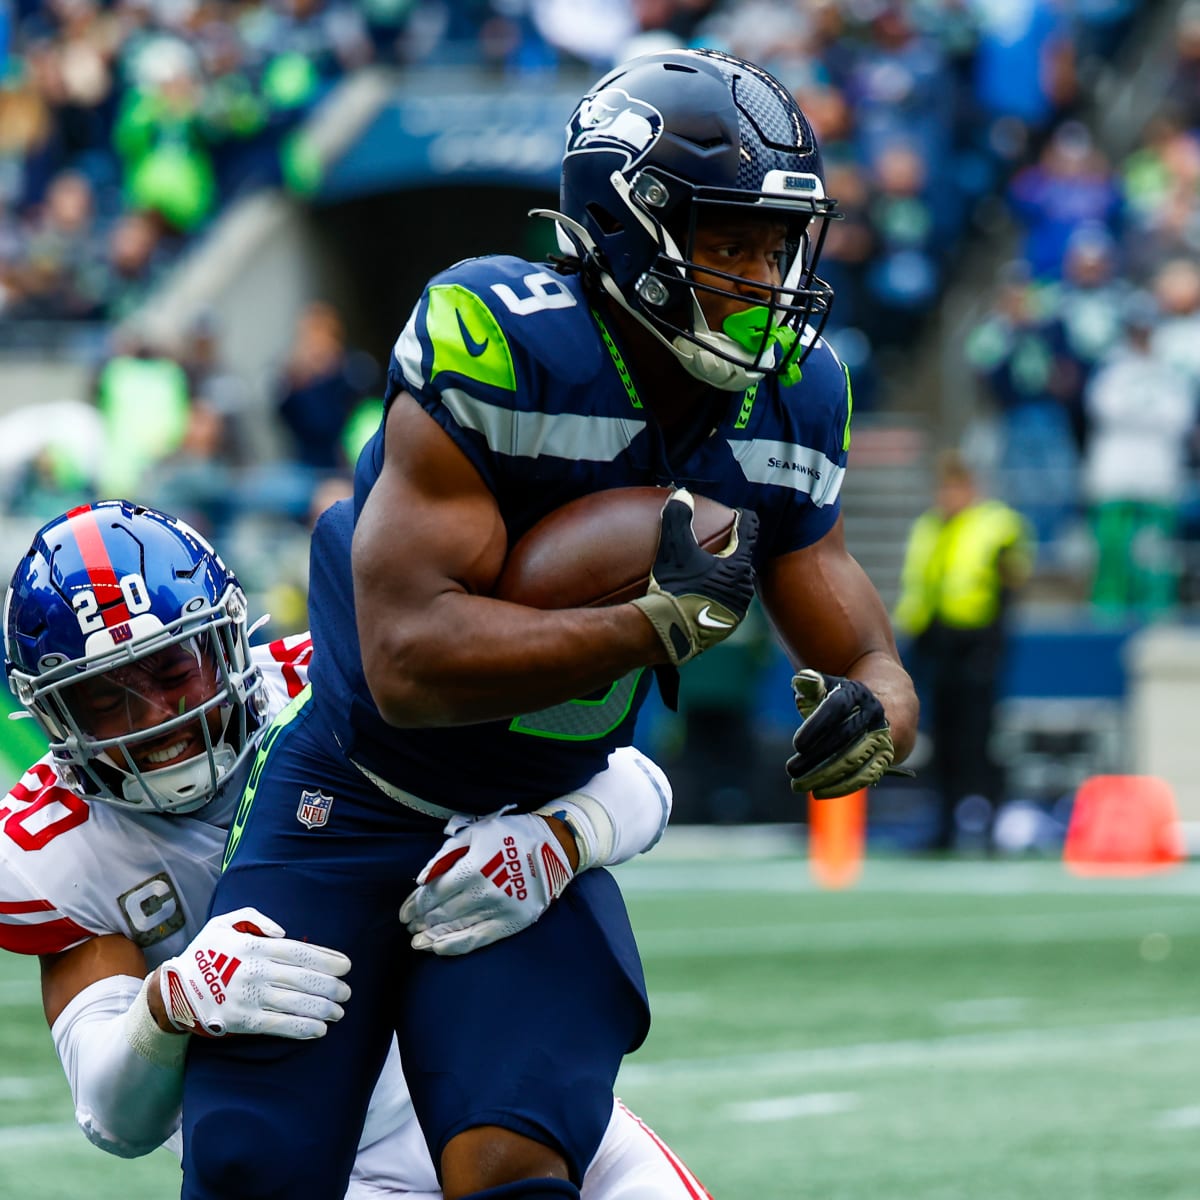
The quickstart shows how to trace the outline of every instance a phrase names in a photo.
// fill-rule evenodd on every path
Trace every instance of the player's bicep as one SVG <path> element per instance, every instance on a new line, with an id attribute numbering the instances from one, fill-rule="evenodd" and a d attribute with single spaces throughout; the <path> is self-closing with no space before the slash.
<path id="1" fill-rule="evenodd" d="M 42 1000 L 48 1025 L 52 1025 L 73 998 L 89 986 L 99 980 L 119 975 L 141 977 L 146 974 L 146 964 L 142 950 L 122 935 L 110 934 L 95 937 L 62 953 L 40 956 Z"/>
<path id="2" fill-rule="evenodd" d="M 405 392 L 392 403 L 387 419 L 385 456 L 380 474 L 364 504 L 355 529 L 353 551 L 355 594 L 362 624 L 364 603 L 369 610 L 382 605 L 420 608 L 445 591 L 488 592 L 499 573 L 507 546 L 505 529 L 494 497 L 473 465 L 435 421 Z"/>
<path id="3" fill-rule="evenodd" d="M 771 560 L 760 574 L 759 584 L 763 605 L 779 638 L 794 664 L 809 666 L 830 674 L 844 674 L 862 655 L 881 650 L 895 654 L 895 644 L 887 611 L 870 579 L 846 548 L 841 516 L 830 531 L 813 544 Z"/>

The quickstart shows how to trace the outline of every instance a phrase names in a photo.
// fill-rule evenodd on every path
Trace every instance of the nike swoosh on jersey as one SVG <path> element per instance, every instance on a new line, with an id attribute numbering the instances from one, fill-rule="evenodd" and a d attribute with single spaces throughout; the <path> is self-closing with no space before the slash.
<path id="1" fill-rule="evenodd" d="M 728 629 L 733 627 L 733 622 L 711 615 L 711 606 L 706 605 L 697 613 L 696 622 L 703 627 L 714 629 Z"/>
<path id="2" fill-rule="evenodd" d="M 485 337 L 482 342 L 475 340 L 468 330 L 463 319 L 461 312 L 456 310 L 456 316 L 461 334 L 468 353 L 473 357 L 478 357 L 484 353 L 487 348 L 490 339 Z"/>

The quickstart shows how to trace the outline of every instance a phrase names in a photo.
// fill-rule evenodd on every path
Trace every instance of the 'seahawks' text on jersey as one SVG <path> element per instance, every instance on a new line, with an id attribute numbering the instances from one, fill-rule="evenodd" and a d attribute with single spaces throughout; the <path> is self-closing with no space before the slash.
<path id="1" fill-rule="evenodd" d="M 850 436 L 851 395 L 847 373 L 831 348 L 820 340 L 805 362 L 801 379 L 787 386 L 772 378 L 728 399 L 712 434 L 670 449 L 638 394 L 613 335 L 589 303 L 578 276 L 558 274 L 548 265 L 502 256 L 466 260 L 431 280 L 393 349 L 385 403 L 404 391 L 414 396 L 469 458 L 497 499 L 511 545 L 544 514 L 582 495 L 604 489 L 651 484 L 683 486 L 731 506 L 753 509 L 761 519 L 755 566 L 821 539 L 836 522 Z M 636 671 L 604 691 L 539 713 L 462 729 L 397 730 L 383 723 L 367 691 L 357 653 L 349 563 L 350 515 L 341 507 L 323 517 L 314 535 L 310 581 L 310 617 L 317 649 L 313 696 L 354 761 L 403 790 L 450 810 L 488 812 L 510 802 L 525 810 L 573 789 L 600 770 L 612 748 L 629 743 L 639 707 L 649 687 L 650 672 Z M 357 465 L 355 511 L 359 510 L 382 468 L 383 431 L 365 447 Z M 321 654 L 325 642 L 338 653 Z"/>

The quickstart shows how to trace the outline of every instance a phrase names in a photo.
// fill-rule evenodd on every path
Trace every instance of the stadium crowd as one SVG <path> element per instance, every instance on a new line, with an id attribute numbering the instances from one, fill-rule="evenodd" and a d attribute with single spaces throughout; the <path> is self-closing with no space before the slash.
<path id="1" fill-rule="evenodd" d="M 1131 527 L 1147 554 L 1200 526 L 1190 489 L 1195 391 L 1200 378 L 1200 274 L 1193 262 L 1200 221 L 1200 6 L 1181 6 L 1172 60 L 1160 66 L 1170 99 L 1130 148 L 1106 151 L 1088 128 L 1097 93 L 1146 7 L 1129 0 L 570 0 L 0 0 L 0 347 L 64 346 L 94 362 L 94 388 L 72 412 L 120 451 L 102 472 L 54 439 L 14 464 L 5 457 L 0 502 L 7 513 L 38 518 L 121 485 L 225 538 L 258 512 L 274 512 L 306 530 L 318 484 L 337 492 L 374 417 L 382 366 L 350 344 L 344 314 L 323 302 L 303 314 L 293 350 L 277 367 L 270 416 L 285 449 L 285 463 L 256 463 L 241 427 L 258 418 L 245 383 L 222 368 L 219 323 L 206 317 L 171 347 L 136 343 L 122 325 L 234 200 L 260 187 L 306 188 L 305 120 L 345 76 L 372 62 L 402 71 L 468 63 L 518 81 L 579 64 L 595 69 L 663 45 L 713 45 L 759 61 L 793 89 L 820 136 L 829 187 L 846 216 L 832 231 L 821 264 L 838 296 L 828 332 L 853 373 L 857 409 L 887 408 L 889 381 L 900 373 L 968 246 L 995 235 L 1000 211 L 1016 257 L 998 280 L 994 306 L 965 344 L 998 431 L 982 453 L 1001 493 L 1031 518 L 1042 542 L 1053 551 L 1084 510 L 1093 512 L 1100 546 L 1118 547 Z M 1136 479 L 1159 478 L 1160 495 L 1140 495 L 1112 473 L 1105 369 L 1111 356 L 1127 354 L 1139 320 L 1186 378 L 1144 451 L 1178 461 L 1170 472 L 1138 468 Z M 1138 583 L 1118 562 L 1096 586 L 1098 604 L 1155 609 L 1173 604 L 1173 589 Z M 43 423 L 36 414 L 7 413 L 2 420 Z"/>

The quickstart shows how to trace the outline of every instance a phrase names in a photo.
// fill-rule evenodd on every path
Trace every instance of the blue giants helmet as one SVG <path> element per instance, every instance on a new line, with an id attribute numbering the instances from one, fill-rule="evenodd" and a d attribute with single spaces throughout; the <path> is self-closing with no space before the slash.
<path id="1" fill-rule="evenodd" d="M 124 501 L 106 501 L 72 510 L 44 525 L 17 566 L 4 604 L 6 674 L 12 691 L 49 737 L 51 751 L 64 782 L 77 791 L 132 810 L 182 813 L 198 809 L 254 747 L 266 706 L 261 676 L 249 657 L 246 598 L 237 580 L 208 543 L 188 525 L 160 512 Z"/>
<path id="2" fill-rule="evenodd" d="M 649 329 L 694 376 L 725 390 L 739 390 L 770 374 L 794 381 L 800 363 L 825 324 L 833 292 L 816 274 L 829 220 L 836 216 L 836 202 L 826 197 L 820 153 L 810 123 L 787 89 L 760 67 L 726 54 L 708 50 L 681 50 L 646 55 L 613 69 L 582 99 L 568 125 L 558 213 L 538 211 L 558 221 L 560 246 L 591 269 L 608 295 Z M 786 228 L 786 248 L 779 287 L 752 286 L 766 300 L 726 321 L 724 329 L 710 330 L 696 298 L 697 290 L 731 294 L 741 280 L 705 267 L 704 276 L 716 284 L 695 282 L 693 253 L 696 222 L 715 212 L 727 215 L 764 214 Z"/>

